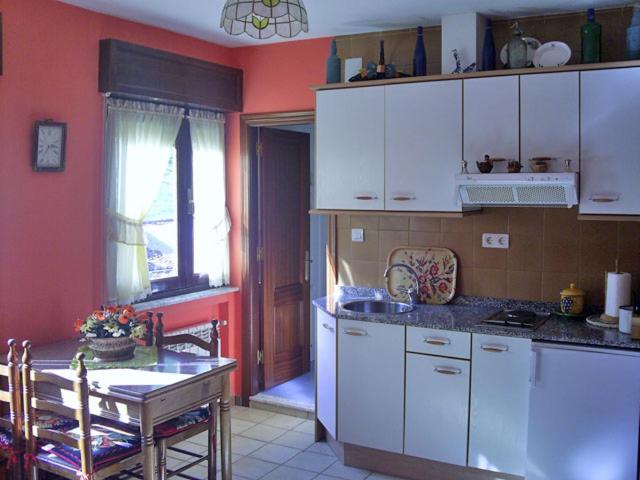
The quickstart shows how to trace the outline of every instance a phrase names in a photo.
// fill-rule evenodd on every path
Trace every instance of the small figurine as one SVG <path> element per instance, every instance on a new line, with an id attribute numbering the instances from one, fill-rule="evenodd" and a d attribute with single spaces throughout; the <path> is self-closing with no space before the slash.
<path id="1" fill-rule="evenodd" d="M 456 64 L 456 68 L 450 73 L 455 74 L 475 72 L 476 68 L 476 63 L 474 62 L 469 65 L 463 69 L 462 66 L 462 55 L 457 49 L 453 49 L 451 53 L 452 53 L 454 59 Z"/>

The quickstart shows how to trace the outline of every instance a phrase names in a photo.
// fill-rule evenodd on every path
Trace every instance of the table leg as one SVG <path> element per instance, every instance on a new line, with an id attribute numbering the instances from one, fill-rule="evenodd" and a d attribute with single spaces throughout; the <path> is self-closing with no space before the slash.
<path id="1" fill-rule="evenodd" d="M 209 404 L 210 413 L 208 435 L 208 480 L 216 480 L 216 476 L 217 468 L 216 464 L 217 460 L 216 456 L 217 444 L 217 426 L 218 404 L 217 400 Z"/>
<path id="2" fill-rule="evenodd" d="M 141 412 L 140 424 L 143 461 L 143 476 L 144 480 L 156 480 L 156 463 L 155 456 L 154 435 L 153 422 L 149 415 L 147 415 L 143 408 Z"/>
<path id="3" fill-rule="evenodd" d="M 230 398 L 230 378 L 228 373 L 222 376 L 222 396 L 220 400 L 220 423 L 221 445 L 221 458 L 222 480 L 232 480 L 231 438 Z"/>

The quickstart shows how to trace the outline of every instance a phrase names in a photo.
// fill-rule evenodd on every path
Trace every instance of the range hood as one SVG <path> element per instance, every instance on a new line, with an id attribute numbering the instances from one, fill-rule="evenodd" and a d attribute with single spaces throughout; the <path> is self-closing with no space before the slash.
<path id="1" fill-rule="evenodd" d="M 508 173 L 488 174 L 456 174 L 456 189 L 463 205 L 486 206 L 536 206 L 565 207 L 570 208 L 578 203 L 578 173 L 524 173 L 512 174 Z"/>

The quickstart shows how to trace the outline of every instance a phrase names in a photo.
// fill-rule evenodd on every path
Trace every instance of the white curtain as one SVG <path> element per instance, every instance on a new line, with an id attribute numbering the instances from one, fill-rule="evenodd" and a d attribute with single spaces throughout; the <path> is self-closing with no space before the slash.
<path id="1" fill-rule="evenodd" d="M 189 117 L 193 155 L 193 197 L 195 209 L 194 216 L 194 272 L 208 274 L 210 286 L 220 286 L 229 284 L 229 233 L 231 225 L 226 205 L 225 171 L 224 124 L 224 114 L 200 111 L 191 109 Z"/>
<path id="2" fill-rule="evenodd" d="M 106 137 L 106 196 L 107 218 L 107 302 L 117 304 L 131 303 L 147 297 L 151 291 L 143 228 L 143 222 L 158 192 L 184 116 L 184 108 L 118 99 L 107 99 Z"/>

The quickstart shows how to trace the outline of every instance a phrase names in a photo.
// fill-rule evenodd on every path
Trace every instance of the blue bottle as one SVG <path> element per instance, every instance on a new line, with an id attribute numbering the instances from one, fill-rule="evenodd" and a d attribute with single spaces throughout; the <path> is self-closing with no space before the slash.
<path id="1" fill-rule="evenodd" d="M 482 62 L 481 71 L 490 71 L 496 69 L 496 52 L 494 39 L 492 29 L 492 23 L 490 18 L 486 20 L 485 34 L 482 53 Z"/>
<path id="2" fill-rule="evenodd" d="M 424 44 L 423 31 L 423 27 L 419 26 L 417 29 L 417 35 L 416 44 L 414 52 L 413 63 L 413 76 L 422 76 L 426 75 L 427 71 L 427 65 L 426 52 Z"/>
<path id="3" fill-rule="evenodd" d="M 640 5 L 635 5 L 631 25 L 627 29 L 627 58 L 630 60 L 640 59 Z"/>
<path id="4" fill-rule="evenodd" d="M 337 44 L 335 39 L 332 41 L 330 55 L 327 59 L 326 64 L 326 81 L 329 85 L 329 83 L 341 83 L 341 61 L 337 54 Z"/>

